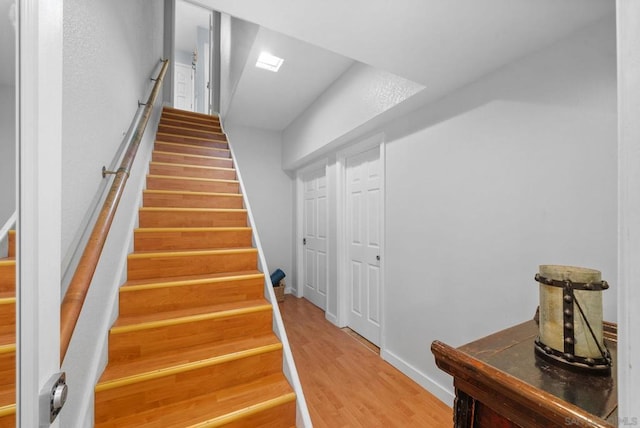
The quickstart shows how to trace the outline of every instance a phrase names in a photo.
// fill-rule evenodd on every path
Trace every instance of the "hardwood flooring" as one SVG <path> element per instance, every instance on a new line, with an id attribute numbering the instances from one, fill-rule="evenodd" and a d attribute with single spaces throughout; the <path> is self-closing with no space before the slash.
<path id="1" fill-rule="evenodd" d="M 386 362 L 368 347 L 346 332 L 334 326 L 325 319 L 323 311 L 306 301 L 287 294 L 280 308 L 313 424 L 315 428 L 363 427 L 419 427 L 424 428 L 452 426 L 452 409 Z"/>

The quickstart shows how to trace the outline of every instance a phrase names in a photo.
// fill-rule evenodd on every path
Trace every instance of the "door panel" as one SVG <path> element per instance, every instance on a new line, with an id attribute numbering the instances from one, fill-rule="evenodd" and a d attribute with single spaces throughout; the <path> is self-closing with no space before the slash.
<path id="1" fill-rule="evenodd" d="M 303 206 L 303 226 L 304 258 L 303 262 L 304 276 L 303 296 L 320 308 L 326 311 L 327 277 L 327 214 L 327 190 L 325 168 L 308 173 L 303 178 L 304 201 Z"/>
<path id="2" fill-rule="evenodd" d="M 381 217 L 382 197 L 379 147 L 346 159 L 346 190 L 347 238 L 348 242 L 347 255 L 350 268 L 350 295 L 349 327 L 376 345 L 380 345 L 381 281 L 380 261 L 381 241 Z"/>

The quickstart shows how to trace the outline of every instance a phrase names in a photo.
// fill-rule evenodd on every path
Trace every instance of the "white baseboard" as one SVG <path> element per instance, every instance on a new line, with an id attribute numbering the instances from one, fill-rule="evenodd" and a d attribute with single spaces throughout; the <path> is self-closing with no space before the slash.
<path id="1" fill-rule="evenodd" d="M 452 389 L 447 388 L 439 384 L 423 373 L 388 350 L 381 350 L 381 357 L 403 373 L 435 396 L 450 407 L 453 407 L 453 404 L 455 396 Z"/>

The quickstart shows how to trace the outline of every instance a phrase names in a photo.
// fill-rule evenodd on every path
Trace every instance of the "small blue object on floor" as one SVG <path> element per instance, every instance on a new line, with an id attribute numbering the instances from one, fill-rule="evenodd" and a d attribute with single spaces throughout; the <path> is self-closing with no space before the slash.
<path id="1" fill-rule="evenodd" d="M 273 286 L 277 286 L 281 280 L 285 278 L 285 273 L 280 269 L 276 269 L 271 275 L 271 281 Z"/>

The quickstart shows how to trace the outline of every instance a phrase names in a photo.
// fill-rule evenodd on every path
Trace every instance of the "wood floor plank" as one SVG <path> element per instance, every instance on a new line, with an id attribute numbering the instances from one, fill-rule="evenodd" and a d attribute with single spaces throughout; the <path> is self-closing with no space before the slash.
<path id="1" fill-rule="evenodd" d="M 358 341 L 326 320 L 323 311 L 306 301 L 287 294 L 284 302 L 279 304 L 313 424 L 315 428 L 357 427 L 414 427 L 427 428 L 452 427 L 452 409 L 400 372 Z"/>

